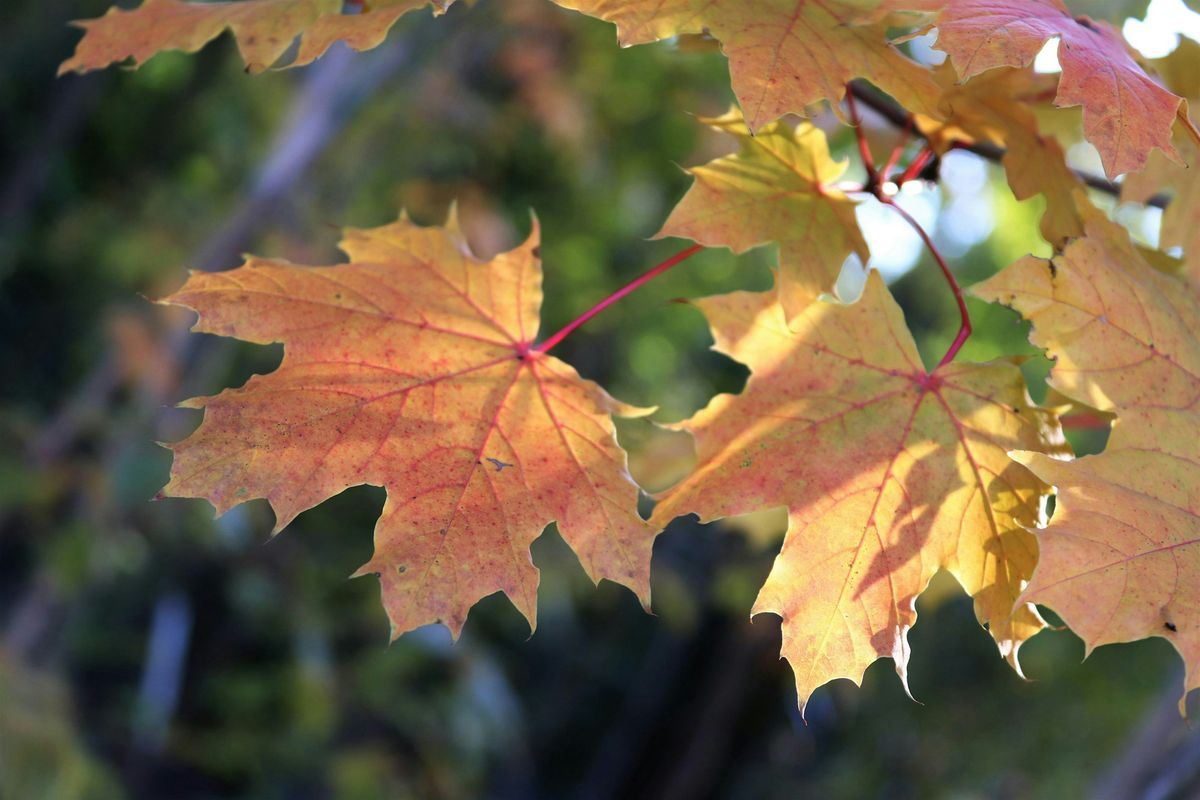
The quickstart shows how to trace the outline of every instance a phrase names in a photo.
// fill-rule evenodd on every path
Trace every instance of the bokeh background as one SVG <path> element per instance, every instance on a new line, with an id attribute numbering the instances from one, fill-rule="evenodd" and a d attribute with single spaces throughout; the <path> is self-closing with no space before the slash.
<path id="1" fill-rule="evenodd" d="M 1043 632 L 1021 650 L 1028 682 L 1005 666 L 953 581 L 939 578 L 919 602 L 908 700 L 887 660 L 870 668 L 860 689 L 840 680 L 817 691 L 802 722 L 775 617 L 747 617 L 783 535 L 778 513 L 703 527 L 680 519 L 655 544 L 653 617 L 621 586 L 592 586 L 552 526 L 532 548 L 542 579 L 537 633 L 498 595 L 478 604 L 457 644 L 438 626 L 407 633 L 391 646 L 375 580 L 346 578 L 368 557 L 383 490 L 356 487 L 306 513 L 270 542 L 271 511 L 258 500 L 217 519 L 202 500 L 150 501 L 168 476 L 170 453 L 153 443 L 184 437 L 199 418 L 172 405 L 273 369 L 281 351 L 186 332 L 191 315 L 147 302 L 181 284 L 185 268 L 230 269 L 243 251 L 334 264 L 339 227 L 385 224 L 403 207 L 421 223 L 438 224 L 454 200 L 476 251 L 486 256 L 521 241 L 535 211 L 542 225 L 546 292 L 543 332 L 560 326 L 685 243 L 649 240 L 689 182 L 682 170 L 733 149 L 691 115 L 722 113 L 732 101 L 724 58 L 701 40 L 618 49 L 612 27 L 538 0 L 460 2 L 443 18 L 405 16 L 382 48 L 363 55 L 338 49 L 309 68 L 247 76 L 228 36 L 193 56 L 165 53 L 139 69 L 54 77 L 80 35 L 65 23 L 104 12 L 104 0 L 10 0 L 0 8 L 0 798 L 447 798 L 1196 797 L 1200 745 L 1176 712 L 1182 664 L 1162 639 L 1100 649 L 1084 661 L 1082 643 L 1067 630 Z M 709 250 L 652 283 L 573 334 L 556 352 L 628 403 L 660 406 L 656 421 L 677 420 L 745 382 L 746 369 L 715 353 L 699 313 L 670 299 L 770 285 L 771 249 L 740 256 Z M 1017 204 L 997 167 L 965 152 L 945 159 L 941 183 L 901 199 L 929 228 L 965 284 L 982 278 L 1026 252 L 1049 252 L 1038 234 L 1039 200 Z M 928 360 L 935 363 L 957 328 L 957 312 L 940 276 L 909 229 L 870 200 L 860 212 L 878 267 L 886 273 Z M 1154 57 L 1200 21 L 1177 0 L 1144 2 L 1080 2 L 1080 11 L 1113 20 Z M 620 425 L 638 479 L 657 490 L 686 470 L 690 443 L 639 421 Z M 1025 353 L 1035 397 L 1048 368 L 1014 314 L 971 301 L 978 328 L 962 357 Z M 1155 242 L 1158 215 L 1098 197 L 1144 241 Z M 853 137 L 828 114 L 819 119 L 839 154 L 852 155 Z M 880 155 L 897 135 L 880 117 L 865 119 Z M 1095 430 L 1071 434 L 1080 453 L 1103 447 Z M 1095 153 L 1079 143 L 1070 157 L 1095 171 Z M 851 292 L 863 267 L 850 263 L 843 278 Z M 1079 123 L 1062 111 L 1065 136 Z"/>

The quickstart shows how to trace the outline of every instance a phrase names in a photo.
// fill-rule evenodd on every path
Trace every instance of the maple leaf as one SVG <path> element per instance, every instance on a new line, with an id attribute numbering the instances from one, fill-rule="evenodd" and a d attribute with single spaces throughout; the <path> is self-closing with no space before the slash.
<path id="1" fill-rule="evenodd" d="M 1073 16 L 1060 0 L 948 0 L 933 22 L 938 30 L 937 46 L 946 52 L 964 81 L 996 66 L 1027 67 L 1048 40 L 1059 37 L 1059 56 L 1062 72 L 1055 103 L 1061 107 L 1082 105 L 1085 137 L 1097 147 L 1109 178 L 1141 169 L 1152 149 L 1160 149 L 1176 160 L 1181 159 L 1171 142 L 1171 129 L 1178 119 L 1198 138 L 1199 134 L 1188 120 L 1185 101 L 1155 83 L 1137 64 L 1118 31 L 1106 22 Z"/>
<path id="2" fill-rule="evenodd" d="M 792 665 L 802 706 L 817 686 L 840 676 L 856 681 L 876 658 L 891 655 L 907 689 L 908 631 L 916 619 L 915 600 L 938 569 L 948 569 L 974 598 L 976 612 L 1015 669 L 1020 645 L 1045 625 L 1030 603 L 1014 604 L 1037 560 L 1036 540 L 1025 528 L 1038 522 L 1045 485 L 1006 455 L 1010 449 L 1042 450 L 1061 456 L 1066 450 L 1055 416 L 1031 404 L 1016 360 L 947 365 L 928 375 L 899 309 L 877 272 L 870 273 L 862 298 L 851 305 L 818 301 L 790 322 L 770 295 L 742 292 L 698 301 L 712 327 L 717 349 L 751 368 L 751 376 L 742 395 L 721 395 L 681 426 L 695 435 L 699 462 L 693 474 L 663 496 L 650 521 L 662 525 L 678 514 L 696 512 L 705 521 L 783 505 L 790 520 L 783 546 L 751 612 L 774 613 L 783 617 L 783 655 Z"/>
<path id="3" fill-rule="evenodd" d="M 836 105 L 845 94 L 845 84 L 855 78 L 866 78 L 912 110 L 935 114 L 938 90 L 926 69 L 905 57 L 887 40 L 887 20 L 876 0 L 555 0 L 559 5 L 615 23 L 622 46 L 651 42 L 685 34 L 707 33 L 719 40 L 729 61 L 732 85 L 752 131 L 788 112 L 803 113 L 808 106 L 826 99 Z"/>
<path id="4" fill-rule="evenodd" d="M 1196 169 L 1173 163 L 1159 153 L 1153 153 L 1143 171 L 1127 177 L 1121 188 L 1121 198 L 1144 203 L 1161 192 L 1171 193 L 1171 199 L 1163 214 L 1159 243 L 1162 248 L 1182 247 L 1186 269 L 1195 281 L 1200 281 L 1200 180 L 1196 180 Z M 1182 36 L 1179 46 L 1167 57 L 1150 62 L 1168 86 L 1192 103 L 1200 102 L 1200 43 Z M 1194 140 L 1176 131 L 1175 138 L 1177 147 L 1189 165 L 1200 165 L 1200 148 Z"/>
<path id="5" fill-rule="evenodd" d="M 1042 235 L 1050 242 L 1059 245 L 1083 233 L 1083 218 L 1077 205 L 1083 185 L 1067 165 L 1063 149 L 1054 138 L 1040 133 L 1036 117 L 1030 105 L 1030 98 L 1040 96 L 1054 78 L 1016 69 L 995 69 L 964 83 L 958 83 L 949 64 L 935 70 L 935 76 L 944 89 L 941 105 L 942 120 L 916 115 L 915 124 L 938 154 L 948 153 L 956 144 L 989 141 L 1006 149 L 1002 161 L 1010 187 L 1017 199 L 1022 201 L 1041 193 L 1046 199 L 1046 209 L 1041 222 Z"/>
<path id="6" fill-rule="evenodd" d="M 338 40 L 359 51 L 378 47 L 397 18 L 412 10 L 432 5 L 436 14 L 443 13 L 455 0 L 373 0 L 369 5 L 363 2 L 361 14 L 343 14 L 343 0 L 242 0 L 238 2 L 203 3 L 180 0 L 147 0 L 138 8 L 126 11 L 114 6 L 102 17 L 74 23 L 86 31 L 73 56 L 58 67 L 60 75 L 70 71 L 85 72 L 132 58 L 137 66 L 163 50 L 197 51 L 228 28 L 236 35 L 238 48 L 250 72 L 260 72 L 275 63 L 299 35 L 303 37 L 297 56 L 290 66 L 300 66 L 316 59 Z"/>
<path id="7" fill-rule="evenodd" d="M 786 312 L 791 315 L 799 312 L 822 292 L 832 290 L 846 257 L 854 252 L 866 263 L 870 255 L 856 221 L 853 202 L 832 185 L 844 173 L 846 161 L 832 161 L 824 132 L 805 121 L 795 128 L 780 122 L 770 123 L 752 137 L 740 113 L 735 108 L 720 118 L 701 118 L 702 122 L 737 138 L 741 151 L 689 170 L 696 181 L 675 208 L 657 236 L 675 236 L 691 239 L 707 246 L 728 246 L 737 253 L 770 242 L 780 243 L 780 294 Z"/>
<path id="8" fill-rule="evenodd" d="M 308 267 L 254 258 L 230 273 L 192 273 L 182 288 L 162 301 L 198 311 L 197 330 L 260 343 L 284 342 L 284 359 L 275 373 L 251 378 L 244 386 L 183 404 L 206 412 L 198 431 L 170 447 L 176 454 L 166 495 L 207 498 L 219 513 L 251 498 L 266 498 L 275 512 L 277 532 L 301 512 L 353 485 L 385 486 L 388 497 L 375 531 L 375 554 L 358 574 L 378 573 L 394 636 L 425 623 L 441 621 L 457 636 L 474 601 L 502 590 L 534 626 L 538 573 L 530 560 L 529 545 L 554 520 L 592 579 L 607 578 L 631 587 L 648 605 L 652 529 L 635 513 L 638 493 L 615 440 L 610 413 L 647 413 L 621 405 L 567 364 L 528 347 L 537 332 L 542 290 L 536 231 L 524 245 L 487 263 L 472 256 L 452 219 L 445 229 L 415 227 L 403 217 L 396 223 L 371 230 L 349 230 L 342 245 L 351 263 L 332 267 Z"/>
<path id="9" fill-rule="evenodd" d="M 1082 637 L 1089 651 L 1102 644 L 1161 636 L 1171 641 L 1186 661 L 1186 689 L 1200 688 L 1200 608 L 1195 589 L 1200 583 L 1200 295 L 1194 287 L 1151 266 L 1116 224 L 1098 219 L 1088 222 L 1085 238 L 1077 239 L 1052 261 L 1027 256 L 971 290 L 980 298 L 1012 306 L 1033 323 L 1031 341 L 1056 359 L 1049 382 L 1060 393 L 1117 416 L 1105 451 L 1065 465 L 1028 452 L 1013 455 L 1059 491 L 1056 509 L 1047 529 L 1039 532 L 1041 558 L 1023 600 L 1049 605 Z"/>

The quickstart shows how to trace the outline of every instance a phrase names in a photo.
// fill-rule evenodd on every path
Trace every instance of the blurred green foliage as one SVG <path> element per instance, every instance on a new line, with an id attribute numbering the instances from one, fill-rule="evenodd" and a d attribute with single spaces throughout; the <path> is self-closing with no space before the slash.
<path id="1" fill-rule="evenodd" d="M 515 245 L 539 218 L 546 275 L 543 331 L 551 332 L 682 245 L 650 239 L 688 183 L 678 165 L 697 164 L 730 148 L 689 115 L 720 113 L 731 101 L 725 64 L 718 52 L 662 45 L 619 50 L 611 27 L 534 0 L 458 4 L 443 20 L 406 16 L 380 51 L 351 58 L 336 54 L 308 69 L 245 76 L 227 38 L 194 56 L 163 54 L 139 70 L 53 78 L 76 38 L 64 21 L 101 13 L 106 2 L 24 2 L 0 9 L 0 101 L 5 109 L 0 234 L 0 625 L 0 796 L 16 798 L 737 797 L 1056 797 L 1081 795 L 1179 676 L 1179 661 L 1161 641 L 1103 649 L 1087 660 L 1069 632 L 1046 632 L 1024 647 L 1025 683 L 1000 660 L 958 589 L 939 579 L 921 602 L 921 623 L 913 630 L 912 703 L 884 661 L 869 670 L 861 690 L 839 681 L 817 692 L 802 723 L 773 618 L 745 619 L 782 535 L 777 522 L 704 526 L 677 520 L 659 540 L 653 565 L 657 617 L 645 616 L 630 593 L 609 583 L 593 588 L 552 527 L 533 548 L 543 575 L 537 633 L 499 596 L 480 603 L 456 645 L 441 628 L 421 629 L 386 647 L 387 626 L 372 579 L 345 580 L 368 556 L 383 491 L 357 487 L 303 515 L 280 537 L 265 544 L 271 513 L 260 500 L 215 519 L 202 501 L 150 501 L 166 477 L 170 456 L 152 441 L 182 437 L 198 419 L 169 405 L 273 369 L 280 351 L 179 332 L 187 317 L 144 302 L 178 285 L 185 266 L 227 268 L 243 250 L 313 263 L 336 261 L 337 227 L 383 224 L 404 207 L 421 223 L 439 223 L 454 200 L 480 254 Z M 740 257 L 712 250 L 650 284 L 567 339 L 557 353 L 631 404 L 660 406 L 659 420 L 679 419 L 745 381 L 746 369 L 713 352 L 700 314 L 670 299 L 771 285 L 766 248 Z M 1038 248 L 1038 202 L 1016 203 L 994 167 L 983 190 L 994 233 L 952 260 L 966 283 Z M 937 361 L 957 327 L 954 303 L 926 257 L 893 284 L 928 362 Z M 1011 312 L 971 301 L 977 329 L 964 358 L 1022 354 L 1034 388 L 1049 368 Z M 313 98 L 338 107 L 311 160 L 272 162 L 312 131 Z M 621 438 L 635 453 L 657 441 L 648 423 L 624 423 Z M 837 151 L 852 154 L 850 133 L 826 118 Z"/>

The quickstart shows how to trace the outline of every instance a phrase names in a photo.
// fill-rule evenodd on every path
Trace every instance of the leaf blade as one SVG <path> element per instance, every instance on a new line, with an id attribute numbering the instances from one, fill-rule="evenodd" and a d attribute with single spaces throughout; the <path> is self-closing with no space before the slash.
<path id="1" fill-rule="evenodd" d="M 379 229 L 349 231 L 343 246 L 352 262 L 334 267 L 306 267 L 254 259 L 229 273 L 196 273 L 165 302 L 198 310 L 197 329 L 259 342 L 284 341 L 284 359 L 277 371 L 188 405 L 206 410 L 198 431 L 170 447 L 176 455 L 166 495 L 208 498 L 219 512 L 252 498 L 266 497 L 276 514 L 276 533 L 303 511 L 355 484 L 384 485 L 388 498 L 376 529 L 376 553 L 358 574 L 378 573 L 394 635 L 429 622 L 444 622 L 457 637 L 472 605 L 487 594 L 502 590 L 534 626 L 538 577 L 528 546 L 554 520 L 593 580 L 607 578 L 630 586 L 647 606 L 652 529 L 636 514 L 637 492 L 617 443 L 610 414 L 630 411 L 564 363 L 544 354 L 523 356 L 537 332 L 541 295 L 536 232 L 524 245 L 484 263 L 473 257 L 456 229 L 418 228 L 404 219 Z"/>
<path id="2" fill-rule="evenodd" d="M 722 395 L 682 426 L 697 437 L 698 466 L 694 474 L 666 493 L 650 520 L 659 524 L 690 510 L 706 520 L 782 505 L 790 511 L 785 543 L 752 611 L 777 613 L 783 618 L 784 656 L 792 664 L 802 705 L 818 686 L 837 677 L 859 680 L 866 667 L 880 656 L 894 657 L 901 678 L 906 680 L 909 628 L 916 622 L 915 600 L 938 569 L 949 569 L 975 599 L 978 618 L 989 625 L 1003 655 L 1016 667 L 1019 645 L 1044 625 L 1031 605 L 1013 606 L 1036 561 L 1036 544 L 1024 527 L 1036 524 L 1046 486 L 1006 456 L 1018 441 L 1061 456 L 1066 450 L 1054 416 L 1031 404 L 1016 364 L 950 365 L 927 375 L 899 310 L 876 273 L 872 273 L 861 300 L 851 305 L 817 302 L 791 322 L 766 296 L 741 293 L 703 301 L 719 350 L 751 366 L 751 378 L 741 396 Z"/>

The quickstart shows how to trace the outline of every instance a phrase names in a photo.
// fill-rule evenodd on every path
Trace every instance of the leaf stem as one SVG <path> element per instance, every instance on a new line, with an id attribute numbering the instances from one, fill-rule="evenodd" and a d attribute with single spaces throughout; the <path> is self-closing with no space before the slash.
<path id="1" fill-rule="evenodd" d="M 922 240 L 936 262 L 952 291 L 960 313 L 960 328 L 949 348 L 938 364 L 939 368 L 951 362 L 972 333 L 972 326 L 963 291 L 929 235 L 913 216 L 887 196 L 880 192 L 876 196 L 883 204 L 891 207 L 906 220 Z"/>
<path id="2" fill-rule="evenodd" d="M 855 95 L 847 85 L 846 98 L 850 119 L 853 126 L 856 140 L 861 159 L 867 175 L 867 187 L 873 187 L 878 184 L 879 178 L 858 112 L 855 100 Z"/>
<path id="3" fill-rule="evenodd" d="M 899 177 L 895 181 L 898 185 L 902 185 L 907 182 L 916 179 L 930 161 L 935 155 L 934 151 L 927 146 L 918 153 Z"/>
<path id="4" fill-rule="evenodd" d="M 1060 417 L 1060 422 L 1063 429 L 1068 430 L 1110 430 L 1112 426 L 1112 419 L 1101 414 L 1085 412 L 1076 412 Z"/>
<path id="5" fill-rule="evenodd" d="M 855 102 L 856 88 L 847 84 L 846 97 L 850 119 L 854 127 L 857 144 L 867 176 L 867 181 L 858 191 L 870 193 L 883 204 L 892 208 L 906 220 L 919 236 L 934 259 L 950 287 L 960 313 L 960 327 L 951 345 L 937 366 L 941 367 L 952 361 L 972 332 L 972 325 L 963 292 L 946 262 L 928 234 L 915 218 L 895 202 L 885 189 L 889 174 L 896 164 L 913 128 L 913 119 L 910 113 L 906 117 L 902 136 L 890 155 L 881 173 L 875 168 Z M 900 185 L 917 178 L 936 154 L 927 143 L 912 160 L 894 183 Z"/>
<path id="6" fill-rule="evenodd" d="M 913 126 L 913 121 L 910 115 L 888 159 L 885 163 L 881 171 L 880 178 L 881 182 L 887 182 L 892 171 L 896 166 L 910 138 Z"/>
<path id="7" fill-rule="evenodd" d="M 575 330 L 608 307 L 637 289 L 644 284 L 701 251 L 704 247 L 699 244 L 694 244 L 670 257 L 607 297 L 545 340 L 530 349 L 534 352 L 546 353 Z"/>

